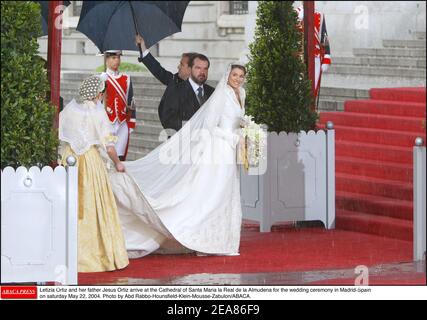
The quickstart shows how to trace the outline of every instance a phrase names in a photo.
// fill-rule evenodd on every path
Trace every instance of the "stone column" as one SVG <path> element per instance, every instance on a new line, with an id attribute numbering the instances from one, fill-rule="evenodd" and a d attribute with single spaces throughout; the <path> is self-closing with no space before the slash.
<path id="1" fill-rule="evenodd" d="M 245 29 L 245 46 L 240 56 L 240 61 L 244 63 L 246 63 L 250 60 L 248 58 L 249 52 L 249 44 L 253 41 L 254 37 L 256 22 L 256 12 L 258 4 L 258 1 L 248 1 L 248 13 L 246 18 Z"/>

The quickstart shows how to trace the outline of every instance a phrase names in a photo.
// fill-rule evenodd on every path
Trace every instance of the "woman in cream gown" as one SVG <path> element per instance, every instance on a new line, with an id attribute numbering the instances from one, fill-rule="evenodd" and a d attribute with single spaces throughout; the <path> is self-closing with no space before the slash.
<path id="1" fill-rule="evenodd" d="M 239 168 L 237 154 L 240 137 L 239 133 L 241 120 L 245 113 L 244 106 L 245 94 L 242 86 L 246 71 L 242 65 L 230 65 L 212 95 L 185 125 L 173 136 L 144 157 L 135 161 L 124 162 L 127 172 L 121 173 L 111 170 L 110 176 L 119 211 L 129 257 L 134 258 L 144 256 L 153 252 L 162 253 L 174 253 L 195 251 L 200 254 L 225 255 L 239 255 L 239 250 L 242 215 L 240 197 Z"/>
<path id="2" fill-rule="evenodd" d="M 103 105 L 99 102 L 102 96 L 102 92 L 105 88 L 105 83 L 98 76 L 93 76 L 84 80 L 80 88 L 78 102 L 74 98 L 59 115 L 59 138 L 61 142 L 61 164 L 66 166 L 66 158 L 71 155 L 77 159 L 78 175 L 78 272 L 95 272 L 110 271 L 126 267 L 129 263 L 123 235 L 119 221 L 119 217 L 117 208 L 107 172 L 104 158 L 109 158 L 113 161 L 117 171 L 124 171 L 124 165 L 119 161 L 114 145 L 118 138 L 112 135 L 113 129 L 107 116 Z"/>

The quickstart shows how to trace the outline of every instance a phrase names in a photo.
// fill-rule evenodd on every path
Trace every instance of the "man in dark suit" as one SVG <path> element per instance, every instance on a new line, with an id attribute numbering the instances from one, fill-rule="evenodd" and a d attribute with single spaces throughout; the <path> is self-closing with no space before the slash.
<path id="1" fill-rule="evenodd" d="M 163 119 L 165 127 L 176 131 L 180 130 L 184 123 L 190 119 L 210 96 L 214 92 L 214 88 L 206 84 L 210 63 L 207 57 L 201 54 L 195 54 L 189 61 L 189 66 L 191 69 L 191 73 L 188 79 L 173 86 L 169 86 L 164 94 L 165 100 L 164 99 L 165 108 L 164 108 L 161 116 Z"/>
<path id="2" fill-rule="evenodd" d="M 141 49 L 143 50 L 142 61 L 149 71 L 163 84 L 167 86 L 173 86 L 179 83 L 183 82 L 189 78 L 191 72 L 191 68 L 188 65 L 189 60 L 197 53 L 191 52 L 182 54 L 180 62 L 178 66 L 178 72 L 174 74 L 172 72 L 168 71 L 162 67 L 160 63 L 154 58 L 146 47 L 144 40 L 140 35 L 136 35 L 135 41 L 137 45 L 141 45 Z M 163 114 L 168 113 L 165 109 L 165 93 L 161 99 L 158 110 L 159 114 L 159 117 L 163 127 L 166 129 L 166 125 L 164 121 Z"/>

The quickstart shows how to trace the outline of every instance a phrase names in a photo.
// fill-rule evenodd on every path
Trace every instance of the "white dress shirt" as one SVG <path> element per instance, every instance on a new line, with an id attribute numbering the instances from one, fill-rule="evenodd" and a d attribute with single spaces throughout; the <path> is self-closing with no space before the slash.
<path id="1" fill-rule="evenodd" d="M 106 74 L 107 72 L 108 74 L 116 77 L 119 76 L 120 72 L 117 70 L 115 71 L 111 69 L 107 68 L 106 70 Z"/>
<path id="2" fill-rule="evenodd" d="M 203 85 L 200 85 L 193 81 L 191 77 L 190 76 L 189 81 L 197 97 L 198 95 L 198 91 L 197 91 L 201 86 L 202 90 L 202 96 L 204 96 L 204 90 Z"/>
<path id="3" fill-rule="evenodd" d="M 142 57 L 145 58 L 148 54 L 150 52 L 149 49 L 145 49 L 142 54 Z"/>

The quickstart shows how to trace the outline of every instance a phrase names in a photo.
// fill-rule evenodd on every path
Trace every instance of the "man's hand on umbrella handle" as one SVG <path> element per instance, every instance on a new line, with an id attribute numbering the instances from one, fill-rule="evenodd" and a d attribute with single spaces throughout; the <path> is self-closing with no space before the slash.
<path id="1" fill-rule="evenodd" d="M 138 34 L 136 34 L 135 38 L 135 42 L 137 46 L 140 45 L 141 45 L 142 52 L 143 51 L 147 50 L 146 49 L 145 42 L 142 36 Z"/>

